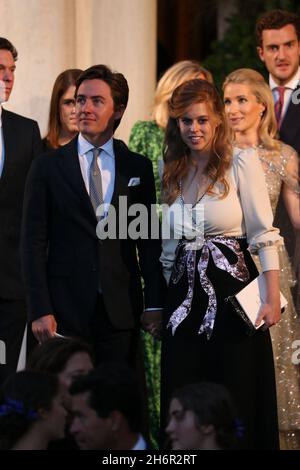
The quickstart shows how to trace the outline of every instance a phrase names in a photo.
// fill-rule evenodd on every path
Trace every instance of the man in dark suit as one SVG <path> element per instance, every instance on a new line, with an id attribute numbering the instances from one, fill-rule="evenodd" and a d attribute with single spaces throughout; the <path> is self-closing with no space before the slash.
<path id="1" fill-rule="evenodd" d="M 94 345 L 97 361 L 126 359 L 128 363 L 134 364 L 139 334 L 139 323 L 143 309 L 143 295 L 141 283 L 141 273 L 144 280 L 144 302 L 146 310 L 143 315 L 144 327 L 153 333 L 160 320 L 162 303 L 163 283 L 159 260 L 161 243 L 158 239 L 124 236 L 132 220 L 126 213 L 119 198 L 123 197 L 129 207 L 138 202 L 148 209 L 149 234 L 151 229 L 150 206 L 155 203 L 155 188 L 151 161 L 129 151 L 123 142 L 113 139 L 114 132 L 120 122 L 128 101 L 128 86 L 124 75 L 112 72 L 103 64 L 88 69 L 79 76 L 76 86 L 76 113 L 80 134 L 72 141 L 59 149 L 40 156 L 33 164 L 28 179 L 25 193 L 22 247 L 24 275 L 32 330 L 38 341 L 42 342 L 56 333 L 83 337 Z M 110 215 L 114 210 L 117 217 L 117 231 L 101 241 L 96 235 L 97 221 L 95 210 L 103 201 Z M 119 235 L 119 227 L 123 233 Z"/>
<path id="2" fill-rule="evenodd" d="M 0 381 L 16 369 L 17 361 L 26 322 L 26 312 L 23 287 L 21 280 L 19 247 L 23 200 L 23 196 L 26 177 L 33 159 L 41 152 L 41 141 L 39 129 L 36 122 L 2 108 L 1 104 L 9 99 L 14 83 L 15 63 L 17 59 L 17 52 L 14 46 L 5 38 L 0 38 L 0 217 L 1 221 L 0 236 L 0 339 L 5 345 L 6 356 L 4 361 L 0 361 Z"/>
<path id="3" fill-rule="evenodd" d="M 265 13 L 258 18 L 256 25 L 257 50 L 260 58 L 264 63 L 269 73 L 269 82 L 274 98 L 280 138 L 283 142 L 291 146 L 300 154 L 300 105 L 299 101 L 300 87 L 300 70 L 299 66 L 300 54 L 300 21 L 298 15 L 287 11 L 279 10 L 272 10 Z M 290 221 L 281 195 L 273 224 L 280 228 L 281 233 L 284 237 L 287 250 L 294 263 L 296 270 L 299 270 L 299 262 L 295 258 L 295 246 L 299 258 L 299 251 L 300 237 L 296 233 Z M 295 289 L 294 294 L 294 299 L 298 304 L 297 294 Z"/>

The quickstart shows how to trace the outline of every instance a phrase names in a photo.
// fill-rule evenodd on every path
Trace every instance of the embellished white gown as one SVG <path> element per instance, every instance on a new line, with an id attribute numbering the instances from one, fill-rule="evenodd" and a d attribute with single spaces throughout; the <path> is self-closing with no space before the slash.
<path id="1" fill-rule="evenodd" d="M 300 352 L 297 356 L 296 349 L 300 347 L 300 321 L 296 311 L 290 288 L 296 284 L 287 252 L 283 244 L 279 249 L 281 291 L 288 300 L 288 305 L 279 323 L 270 329 L 273 349 L 275 369 L 279 427 L 280 435 L 280 449 L 300 450 L 300 364 L 296 364 L 300 358 Z M 266 182 L 273 213 L 275 212 L 282 184 L 286 184 L 299 194 L 298 178 L 290 170 L 293 166 L 293 159 L 298 159 L 296 152 L 289 146 L 282 143 L 279 152 L 273 152 L 260 146 L 256 148 L 265 173 Z M 253 257 L 260 271 L 260 263 L 258 255 Z M 252 148 L 246 151 L 252 152 Z"/>

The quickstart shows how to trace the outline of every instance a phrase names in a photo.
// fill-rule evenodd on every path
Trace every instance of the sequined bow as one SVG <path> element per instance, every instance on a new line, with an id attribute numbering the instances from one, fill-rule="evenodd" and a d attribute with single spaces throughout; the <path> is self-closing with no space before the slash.
<path id="1" fill-rule="evenodd" d="M 214 286 L 207 276 L 206 271 L 208 265 L 210 254 L 216 267 L 227 272 L 234 278 L 244 282 L 248 280 L 250 276 L 245 261 L 244 256 L 237 239 L 232 237 L 216 236 L 214 237 L 208 237 L 203 240 L 202 250 L 197 267 L 199 274 L 201 286 L 208 296 L 208 304 L 203 321 L 199 329 L 198 334 L 206 333 L 208 340 L 211 337 L 214 325 L 217 309 L 217 300 Z M 174 335 L 177 328 L 185 318 L 189 315 L 193 298 L 196 263 L 196 256 L 197 250 L 193 249 L 190 242 L 181 239 L 177 249 L 177 254 L 183 244 L 184 246 L 175 262 L 172 277 L 173 285 L 179 282 L 186 268 L 187 272 L 188 290 L 186 297 L 179 307 L 172 313 L 167 326 L 172 328 L 172 334 Z M 236 263 L 231 264 L 224 254 L 218 247 L 216 243 L 224 245 L 232 251 L 237 257 Z"/>

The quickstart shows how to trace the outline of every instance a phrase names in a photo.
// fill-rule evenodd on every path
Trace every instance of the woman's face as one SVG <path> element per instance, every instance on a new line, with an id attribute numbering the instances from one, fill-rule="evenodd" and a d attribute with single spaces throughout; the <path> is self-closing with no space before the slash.
<path id="1" fill-rule="evenodd" d="M 169 437 L 171 445 L 173 450 L 196 450 L 201 448 L 201 444 L 203 441 L 203 433 L 196 425 L 196 418 L 194 412 L 190 410 L 184 410 L 179 400 L 174 397 L 171 401 L 169 409 L 169 422 L 166 431 Z"/>
<path id="2" fill-rule="evenodd" d="M 224 94 L 225 111 L 229 125 L 234 132 L 248 133 L 252 131 L 257 131 L 261 120 L 262 113 L 265 109 L 264 105 L 258 102 L 249 85 L 243 84 L 230 83 L 225 87 Z"/>
<path id="3" fill-rule="evenodd" d="M 63 131 L 69 133 L 77 133 L 78 129 L 76 120 L 75 115 L 75 100 L 74 96 L 75 92 L 75 86 L 71 85 L 62 96 L 60 99 L 59 106 L 60 120 Z"/>
<path id="4" fill-rule="evenodd" d="M 217 120 L 213 118 L 212 114 L 208 108 L 207 103 L 202 102 L 200 103 L 196 103 L 189 106 L 184 114 L 177 120 L 182 140 L 188 147 L 191 151 L 192 154 L 204 151 L 210 151 L 212 140 L 215 133 L 216 125 Z"/>

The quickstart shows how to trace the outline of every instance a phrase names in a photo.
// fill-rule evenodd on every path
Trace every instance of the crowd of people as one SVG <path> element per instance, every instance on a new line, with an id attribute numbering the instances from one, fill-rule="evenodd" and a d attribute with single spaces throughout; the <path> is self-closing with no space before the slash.
<path id="1" fill-rule="evenodd" d="M 125 76 L 100 63 L 85 70 L 65 69 L 55 81 L 51 97 L 48 130 L 42 141 L 37 123 L 3 108 L 13 89 L 17 50 L 8 39 L 0 37 L 0 211 L 2 223 L 0 233 L 0 338 L 6 348 L 5 364 L 0 364 L 0 449 L 138 450 L 161 449 L 187 450 L 262 449 L 300 450 L 300 371 L 292 356 L 300 336 L 298 283 L 299 277 L 300 181 L 299 177 L 300 109 L 292 95 L 300 83 L 300 18 L 294 13 L 276 9 L 263 14 L 256 23 L 257 52 L 269 72 L 269 85 L 258 71 L 242 67 L 225 77 L 221 94 L 215 87 L 211 73 L 196 61 L 186 60 L 174 64 L 161 77 L 155 93 L 152 119 L 134 124 L 128 145 L 113 137 L 127 107 L 129 90 Z M 267 289 L 256 317 L 254 334 L 250 334 L 231 299 L 261 273 Z M 23 337 L 27 339 L 27 369 L 16 372 Z M 280 290 L 289 302 L 281 319 Z M 157 201 L 163 204 L 162 215 L 153 210 Z"/>

